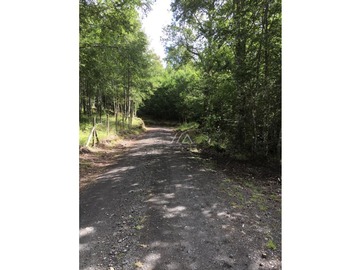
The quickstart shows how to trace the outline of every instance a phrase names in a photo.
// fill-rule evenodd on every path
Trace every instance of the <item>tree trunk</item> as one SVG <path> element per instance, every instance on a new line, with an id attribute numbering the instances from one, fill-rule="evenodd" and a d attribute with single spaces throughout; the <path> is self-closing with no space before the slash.
<path id="1" fill-rule="evenodd" d="M 87 110 L 88 114 L 89 118 L 91 115 L 92 108 L 91 103 L 91 99 L 89 95 L 88 100 L 88 112 Z"/>
<path id="2" fill-rule="evenodd" d="M 236 103 L 235 108 L 237 112 L 236 116 L 237 124 L 235 140 L 236 142 L 236 147 L 243 151 L 245 147 L 246 133 L 246 99 L 244 85 L 246 73 L 245 63 L 246 47 L 245 23 L 244 14 L 244 0 L 233 0 L 234 17 L 235 31 L 236 31 L 235 38 L 235 62 L 234 77 L 236 84 L 237 99 Z"/>
<path id="3" fill-rule="evenodd" d="M 107 136 L 109 136 L 109 128 L 110 130 L 109 125 L 109 114 L 106 114 L 107 120 Z"/>
<path id="4" fill-rule="evenodd" d="M 131 103 L 130 106 L 130 113 L 129 111 L 130 115 L 129 124 L 129 130 L 132 126 L 133 120 L 135 108 L 135 103 L 132 99 L 130 102 Z"/>
<path id="5" fill-rule="evenodd" d="M 118 129 L 118 112 L 116 112 L 115 115 L 115 129 L 117 135 Z"/>

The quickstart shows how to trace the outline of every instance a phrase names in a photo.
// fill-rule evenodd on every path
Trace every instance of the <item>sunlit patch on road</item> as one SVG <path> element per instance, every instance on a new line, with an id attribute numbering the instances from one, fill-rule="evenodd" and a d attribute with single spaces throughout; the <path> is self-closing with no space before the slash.
<path id="1" fill-rule="evenodd" d="M 95 232 L 95 228 L 93 227 L 88 227 L 80 229 L 79 236 L 80 234 L 80 238 L 81 237 L 91 234 Z"/>

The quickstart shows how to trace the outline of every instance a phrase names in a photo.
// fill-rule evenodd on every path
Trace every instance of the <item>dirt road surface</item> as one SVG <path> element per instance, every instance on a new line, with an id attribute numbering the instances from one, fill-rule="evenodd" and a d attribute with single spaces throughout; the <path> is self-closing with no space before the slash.
<path id="1" fill-rule="evenodd" d="M 281 269 L 281 212 L 268 206 L 256 210 L 252 204 L 264 202 L 260 195 L 249 197 L 249 189 L 240 185 L 234 186 L 234 182 L 221 171 L 215 170 L 203 159 L 189 151 L 180 144 L 173 142 L 174 131 L 166 128 L 149 128 L 147 132 L 139 137 L 119 158 L 117 164 L 113 165 L 92 184 L 80 193 L 80 269 L 85 270 L 105 269 L 109 270 L 126 269 L 198 269 L 202 270 L 219 269 Z"/>

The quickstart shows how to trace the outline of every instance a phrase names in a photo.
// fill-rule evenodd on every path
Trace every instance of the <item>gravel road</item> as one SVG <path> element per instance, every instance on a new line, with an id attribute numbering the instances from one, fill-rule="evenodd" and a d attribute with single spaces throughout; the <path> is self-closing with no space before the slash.
<path id="1" fill-rule="evenodd" d="M 189 151 L 181 145 L 173 141 L 174 131 L 166 128 L 148 128 L 148 131 L 135 140 L 132 144 L 119 158 L 118 163 L 98 178 L 96 182 L 80 193 L 80 270 L 99 269 L 115 270 L 120 269 L 199 269 L 203 270 L 218 269 L 281 269 L 281 257 L 279 245 L 271 250 L 265 246 L 272 240 L 280 242 L 280 213 L 274 212 L 255 213 L 251 207 L 235 203 L 236 198 L 227 192 L 232 184 L 223 172 L 212 169 L 207 162 Z M 239 189 L 239 197 L 243 191 Z"/>

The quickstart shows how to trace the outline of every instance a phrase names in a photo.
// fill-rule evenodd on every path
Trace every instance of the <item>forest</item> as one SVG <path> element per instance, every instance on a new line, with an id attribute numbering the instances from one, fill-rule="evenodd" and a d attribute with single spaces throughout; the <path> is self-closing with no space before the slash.
<path id="1" fill-rule="evenodd" d="M 94 116 L 99 119 L 107 114 L 116 117 L 115 125 L 124 128 L 132 123 L 135 116 L 160 120 L 175 121 L 179 123 L 196 123 L 198 131 L 206 138 L 203 143 L 241 159 L 268 161 L 280 163 L 281 159 L 281 0 L 173 0 L 170 7 L 173 14 L 172 23 L 164 29 L 162 41 L 166 49 L 167 55 L 164 63 L 149 47 L 148 38 L 142 29 L 140 15 L 150 12 L 153 0 L 80 0 L 79 5 L 80 16 L 79 105 L 80 121 L 88 121 Z"/>

